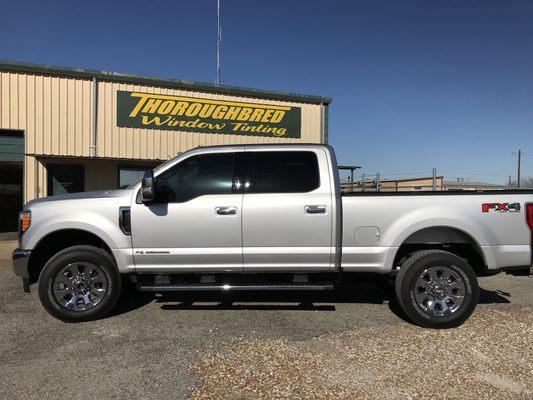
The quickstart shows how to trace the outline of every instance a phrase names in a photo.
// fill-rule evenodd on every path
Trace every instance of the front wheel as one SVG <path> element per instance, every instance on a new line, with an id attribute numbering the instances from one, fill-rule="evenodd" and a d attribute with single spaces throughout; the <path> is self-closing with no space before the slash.
<path id="1" fill-rule="evenodd" d="M 120 294 L 121 288 L 121 277 L 113 259 L 106 251 L 95 247 L 83 245 L 70 247 L 59 252 L 49 260 L 41 272 L 39 279 L 39 298 L 44 307 L 52 316 L 66 322 L 79 322 L 97 319 L 106 315 L 114 306 Z"/>
<path id="2" fill-rule="evenodd" d="M 401 266 L 395 282 L 396 295 L 402 309 L 411 320 L 422 327 L 437 328 L 451 328 L 461 325 L 473 312 L 478 302 L 479 290 L 476 276 L 473 270 L 465 260 L 449 252 L 438 250 L 427 250 L 413 253 Z"/>

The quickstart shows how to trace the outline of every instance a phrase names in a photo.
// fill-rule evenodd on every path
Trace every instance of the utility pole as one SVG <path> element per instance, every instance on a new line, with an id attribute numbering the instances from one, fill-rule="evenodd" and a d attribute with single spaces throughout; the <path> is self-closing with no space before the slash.
<path id="1" fill-rule="evenodd" d="M 432 171 L 432 190 L 435 191 L 436 191 L 436 177 L 437 173 L 436 168 L 433 168 Z"/>
<path id="2" fill-rule="evenodd" d="M 220 0 L 217 0 L 217 44 L 216 49 L 217 53 L 216 58 L 216 79 L 215 83 L 220 85 L 220 54 L 221 34 L 220 13 Z"/>
<path id="3" fill-rule="evenodd" d="M 521 149 L 517 149 L 519 150 L 513 152 L 513 155 L 517 155 L 517 188 L 520 188 L 520 183 L 521 175 L 520 177 L 521 171 Z"/>
<path id="4" fill-rule="evenodd" d="M 521 151 L 519 148 L 518 153 L 518 158 L 517 175 L 517 182 L 518 188 L 520 188 L 521 182 L 520 183 L 521 179 Z"/>
<path id="5" fill-rule="evenodd" d="M 511 189 L 511 175 L 509 175 L 508 178 L 508 189 Z"/>

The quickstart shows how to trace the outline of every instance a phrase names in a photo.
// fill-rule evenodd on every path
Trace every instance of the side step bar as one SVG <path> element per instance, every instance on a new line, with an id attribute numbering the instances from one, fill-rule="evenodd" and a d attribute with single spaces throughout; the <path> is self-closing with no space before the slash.
<path id="1" fill-rule="evenodd" d="M 504 270 L 507 275 L 520 276 L 529 276 L 529 278 L 533 278 L 533 266 L 528 266 L 524 267 L 517 267 L 506 269 Z"/>
<path id="2" fill-rule="evenodd" d="M 191 291 L 253 291 L 257 290 L 270 291 L 281 291 L 285 290 L 290 291 L 309 291 L 330 290 L 334 289 L 334 284 L 298 284 L 249 285 L 232 285 L 228 284 L 218 285 L 212 285 L 192 284 L 188 285 L 168 284 L 153 284 L 151 285 L 138 285 L 137 288 L 139 291 L 150 292 L 168 292 Z"/>

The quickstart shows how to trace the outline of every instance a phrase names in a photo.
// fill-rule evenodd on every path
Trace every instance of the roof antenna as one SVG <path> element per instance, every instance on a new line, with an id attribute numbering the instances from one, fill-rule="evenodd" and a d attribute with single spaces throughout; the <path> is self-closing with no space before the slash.
<path id="1" fill-rule="evenodd" d="M 221 35 L 220 14 L 220 0 L 217 0 L 217 45 L 216 49 L 217 53 L 216 60 L 216 78 L 215 82 L 216 84 L 220 84 L 220 51 Z"/>

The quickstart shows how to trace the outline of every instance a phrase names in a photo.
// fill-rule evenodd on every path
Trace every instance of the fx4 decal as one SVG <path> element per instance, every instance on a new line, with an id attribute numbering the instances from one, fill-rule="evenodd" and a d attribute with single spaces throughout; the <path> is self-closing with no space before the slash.
<path id="1" fill-rule="evenodd" d="M 491 211 L 502 212 L 520 212 L 521 206 L 520 208 L 520 203 L 483 203 L 482 206 L 482 211 L 483 213 L 487 213 Z"/>

